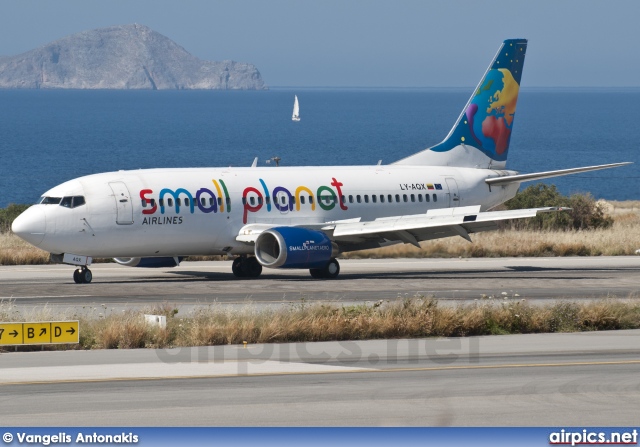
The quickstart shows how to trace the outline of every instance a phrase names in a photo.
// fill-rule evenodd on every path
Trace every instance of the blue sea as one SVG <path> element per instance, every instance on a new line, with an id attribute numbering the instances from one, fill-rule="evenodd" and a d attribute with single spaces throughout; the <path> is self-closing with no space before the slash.
<path id="1" fill-rule="evenodd" d="M 257 156 L 261 165 L 276 155 L 286 166 L 375 164 L 380 160 L 387 164 L 438 143 L 446 136 L 467 101 L 472 89 L 274 89 L 267 91 L 112 91 L 0 90 L 0 208 L 12 203 L 33 204 L 43 192 L 60 183 L 79 176 L 112 170 L 164 167 L 196 167 L 249 166 Z M 511 142 L 507 167 L 524 173 L 625 161 L 636 162 L 629 167 L 550 179 L 563 193 L 588 192 L 597 198 L 640 201 L 640 89 L 524 89 L 520 94 Z M 298 94 L 302 120 L 296 123 L 291 121 L 294 94 Z"/>

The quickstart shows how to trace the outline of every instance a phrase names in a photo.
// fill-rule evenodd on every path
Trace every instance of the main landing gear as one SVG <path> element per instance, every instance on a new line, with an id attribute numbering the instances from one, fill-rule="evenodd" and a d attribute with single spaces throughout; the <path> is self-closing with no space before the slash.
<path id="1" fill-rule="evenodd" d="M 260 276 L 262 272 L 262 266 L 255 257 L 240 256 L 234 259 L 232 266 L 232 271 L 235 276 L 239 278 L 256 278 Z"/>
<path id="2" fill-rule="evenodd" d="M 324 268 L 316 269 L 310 269 L 310 273 L 313 278 L 318 279 L 332 279 L 336 278 L 339 274 L 340 270 L 340 266 L 338 262 L 334 257 L 329 262 Z"/>
<path id="3" fill-rule="evenodd" d="M 73 276 L 75 283 L 79 284 L 83 283 L 87 284 L 91 282 L 92 280 L 92 273 L 87 267 L 83 267 L 75 270 Z"/>
<path id="4" fill-rule="evenodd" d="M 262 266 L 255 257 L 240 256 L 235 258 L 232 265 L 232 271 L 235 276 L 239 278 L 256 278 L 260 276 L 262 272 Z M 338 262 L 335 258 L 332 258 L 325 267 L 321 268 L 310 269 L 311 276 L 316 279 L 334 279 L 340 274 L 340 266 Z"/>

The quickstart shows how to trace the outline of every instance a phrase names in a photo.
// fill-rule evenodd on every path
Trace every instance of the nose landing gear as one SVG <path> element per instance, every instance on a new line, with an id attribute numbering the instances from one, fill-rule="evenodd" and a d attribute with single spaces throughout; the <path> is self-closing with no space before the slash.
<path id="1" fill-rule="evenodd" d="M 83 283 L 87 284 L 91 282 L 92 280 L 92 273 L 87 267 L 83 267 L 75 270 L 73 276 L 74 282 L 78 284 L 82 284 Z"/>

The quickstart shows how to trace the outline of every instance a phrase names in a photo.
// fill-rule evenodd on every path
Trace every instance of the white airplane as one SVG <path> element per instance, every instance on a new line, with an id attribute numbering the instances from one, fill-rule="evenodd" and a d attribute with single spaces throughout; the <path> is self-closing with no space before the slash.
<path id="1" fill-rule="evenodd" d="M 12 231 L 26 241 L 51 253 L 53 261 L 77 266 L 73 276 L 76 283 L 91 283 L 92 274 L 88 267 L 95 257 L 112 257 L 120 264 L 133 267 L 169 267 L 178 265 L 183 257 L 191 255 L 235 255 L 232 270 L 236 277 L 258 277 L 263 267 L 309 269 L 313 278 L 336 278 L 341 270 L 335 257 L 341 253 L 406 242 L 418 246 L 421 241 L 458 235 L 470 241 L 470 234 L 497 229 L 497 221 L 534 216 L 538 213 L 559 210 L 551 207 L 505 211 L 487 211 L 513 197 L 522 182 L 626 165 L 621 163 L 525 174 L 505 169 L 527 43 L 523 38 L 504 41 L 446 138 L 439 144 L 388 165 L 313 167 L 257 167 L 255 163 L 249 168 L 198 168 L 152 169 L 103 173 L 77 178 L 52 188 L 13 222 Z"/>

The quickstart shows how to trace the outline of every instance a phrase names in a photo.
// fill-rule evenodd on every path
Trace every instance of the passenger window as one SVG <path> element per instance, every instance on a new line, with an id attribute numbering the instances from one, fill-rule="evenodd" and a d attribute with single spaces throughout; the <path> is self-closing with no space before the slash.
<path id="1" fill-rule="evenodd" d="M 65 197 L 61 199 L 60 206 L 71 208 L 72 206 L 72 197 Z"/>
<path id="2" fill-rule="evenodd" d="M 349 195 L 349 203 L 353 203 L 354 202 L 353 199 L 353 195 Z"/>
<path id="3" fill-rule="evenodd" d="M 388 194 L 388 202 L 391 203 L 393 202 L 393 199 L 391 194 Z"/>
<path id="4" fill-rule="evenodd" d="M 292 196 L 291 199 L 291 204 L 295 204 L 296 203 L 296 199 L 295 196 Z"/>
<path id="5" fill-rule="evenodd" d="M 412 194 L 410 195 L 411 201 L 411 202 L 415 202 L 415 196 L 416 195 Z"/>
<path id="6" fill-rule="evenodd" d="M 227 197 L 225 200 L 225 202 L 228 208 L 230 207 L 230 198 Z"/>
<path id="7" fill-rule="evenodd" d="M 142 202 L 142 206 L 143 208 L 147 206 L 147 201 L 146 199 L 142 199 L 141 202 Z"/>
<path id="8" fill-rule="evenodd" d="M 408 201 L 407 195 L 405 194 L 403 194 L 403 201 L 406 202 Z"/>
<path id="9" fill-rule="evenodd" d="M 361 197 L 362 196 L 358 195 L 356 197 L 357 202 L 360 203 L 361 203 Z"/>
<path id="10" fill-rule="evenodd" d="M 433 201 L 436 202 L 437 202 L 437 196 L 434 192 L 433 197 Z"/>
<path id="11" fill-rule="evenodd" d="M 185 206 L 189 206 L 189 198 L 185 198 L 185 202 L 184 200 Z"/>
<path id="12" fill-rule="evenodd" d="M 314 198 L 313 196 L 309 196 L 309 203 L 312 204 L 314 203 Z"/>
<path id="13" fill-rule="evenodd" d="M 263 199 L 262 197 L 258 197 L 258 199 L 257 200 L 259 205 L 262 205 L 263 203 Z"/>
<path id="14" fill-rule="evenodd" d="M 222 206 L 222 198 L 220 197 L 217 198 L 218 204 L 218 206 Z"/>
<path id="15" fill-rule="evenodd" d="M 364 199 L 365 203 L 369 203 L 369 199 L 368 195 L 364 195 Z"/>
<path id="16" fill-rule="evenodd" d="M 418 194 L 418 201 L 421 202 L 423 201 L 423 197 L 422 194 Z"/>
<path id="17" fill-rule="evenodd" d="M 164 199 L 159 199 L 159 205 L 162 207 L 164 207 Z"/>
<path id="18" fill-rule="evenodd" d="M 301 194 L 300 198 L 300 202 L 301 204 L 305 204 L 305 196 L 302 196 Z"/>
<path id="19" fill-rule="evenodd" d="M 255 199 L 254 197 L 250 197 L 250 202 L 253 207 L 255 204 Z"/>
<path id="20" fill-rule="evenodd" d="M 384 203 L 385 202 L 385 198 L 383 194 L 381 194 L 380 197 L 380 203 Z"/>
<path id="21" fill-rule="evenodd" d="M 179 198 L 176 199 L 176 204 L 177 206 L 181 206 L 181 199 Z"/>
<path id="22" fill-rule="evenodd" d="M 343 195 L 341 195 L 341 201 L 342 203 L 346 203 L 345 196 Z"/>
<path id="23" fill-rule="evenodd" d="M 203 197 L 201 197 L 200 202 L 201 206 L 206 206 L 206 199 Z"/>
<path id="24" fill-rule="evenodd" d="M 429 194 L 425 194 L 425 200 L 426 202 L 430 202 L 430 196 Z"/>
<path id="25" fill-rule="evenodd" d="M 399 194 L 396 194 L 395 197 L 396 202 L 398 203 L 400 202 L 400 198 Z"/>
<path id="26" fill-rule="evenodd" d="M 377 197 L 376 195 L 372 195 L 372 202 L 375 203 L 377 202 Z"/>
<path id="27" fill-rule="evenodd" d="M 266 201 L 267 205 L 270 205 L 271 202 L 270 197 L 266 197 Z"/>
<path id="28" fill-rule="evenodd" d="M 171 207 L 173 206 L 173 200 L 174 199 L 170 198 L 168 200 L 168 206 Z"/>

